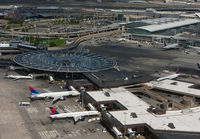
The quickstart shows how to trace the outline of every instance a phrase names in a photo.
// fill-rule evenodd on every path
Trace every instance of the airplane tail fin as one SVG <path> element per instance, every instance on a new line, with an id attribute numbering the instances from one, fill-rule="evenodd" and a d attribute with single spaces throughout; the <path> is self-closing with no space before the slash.
<path id="1" fill-rule="evenodd" d="M 168 45 L 167 44 L 164 40 L 163 46 L 164 44 L 164 47 Z"/>
<path id="2" fill-rule="evenodd" d="M 28 77 L 29 75 L 32 79 L 33 78 L 33 74 L 28 74 Z"/>
<path id="3" fill-rule="evenodd" d="M 76 90 L 73 86 L 69 86 L 70 90 L 72 91 L 76 91 Z"/>
<path id="4" fill-rule="evenodd" d="M 40 93 L 35 90 L 32 86 L 29 86 L 29 88 L 31 92 L 32 95 L 39 95 Z"/>
<path id="5" fill-rule="evenodd" d="M 53 107 L 49 107 L 51 111 L 52 115 L 57 114 L 58 114 L 60 113 L 56 111 Z"/>
<path id="6" fill-rule="evenodd" d="M 200 64 L 198 62 L 197 65 L 198 69 L 200 69 Z"/>
<path id="7" fill-rule="evenodd" d="M 8 73 L 6 73 L 5 76 L 8 77 Z"/>
<path id="8" fill-rule="evenodd" d="M 176 71 L 176 75 L 177 74 L 180 72 L 180 68 L 178 67 Z"/>

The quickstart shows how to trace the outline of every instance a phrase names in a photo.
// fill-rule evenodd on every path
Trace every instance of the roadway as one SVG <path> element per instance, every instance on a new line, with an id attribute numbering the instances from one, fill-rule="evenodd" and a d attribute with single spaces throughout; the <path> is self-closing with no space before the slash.
<path id="1" fill-rule="evenodd" d="M 116 30 L 118 30 L 119 25 L 119 24 L 112 27 L 107 26 L 103 26 L 100 28 L 93 30 L 84 30 L 73 32 L 64 33 L 54 32 L 26 32 L 18 31 L 14 31 L 14 29 L 12 29 L 8 31 L 0 30 L 0 32 L 1 34 L 7 36 L 5 35 L 10 36 L 19 36 L 23 35 L 28 36 L 32 36 L 36 37 L 40 36 L 40 38 L 50 38 L 50 37 L 54 38 L 59 37 L 68 38 L 72 38 L 84 36 L 92 34 L 97 34 L 103 32 L 108 32 Z"/>

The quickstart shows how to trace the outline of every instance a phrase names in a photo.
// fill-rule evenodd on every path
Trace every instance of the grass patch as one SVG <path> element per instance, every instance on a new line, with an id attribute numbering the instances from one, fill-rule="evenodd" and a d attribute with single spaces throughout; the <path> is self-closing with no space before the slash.
<path id="1" fill-rule="evenodd" d="M 67 39 L 55 39 L 49 40 L 38 38 L 31 38 L 27 37 L 26 40 L 26 41 L 30 41 L 32 43 L 37 46 L 40 45 L 44 45 L 50 47 L 59 47 L 64 46 Z"/>
<path id="2" fill-rule="evenodd" d="M 57 39 L 53 40 L 48 40 L 50 41 L 46 40 L 48 46 L 52 47 L 59 46 L 64 46 L 67 39 Z"/>
<path id="3" fill-rule="evenodd" d="M 22 26 L 21 24 L 10 24 L 6 26 L 6 29 L 11 29 L 18 28 Z"/>

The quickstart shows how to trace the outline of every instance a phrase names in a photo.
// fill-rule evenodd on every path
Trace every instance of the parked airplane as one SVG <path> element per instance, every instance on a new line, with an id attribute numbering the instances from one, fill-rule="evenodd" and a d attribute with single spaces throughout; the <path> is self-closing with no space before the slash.
<path id="1" fill-rule="evenodd" d="M 122 41 L 126 41 L 128 39 L 124 38 L 118 38 L 117 41 L 121 42 Z"/>
<path id="2" fill-rule="evenodd" d="M 17 66 L 12 66 L 12 65 L 8 67 L 9 70 L 13 70 L 13 71 L 18 69 L 29 70 L 28 68 Z"/>
<path id="3" fill-rule="evenodd" d="M 33 75 L 29 74 L 28 76 L 14 75 L 8 75 L 6 72 L 5 77 L 6 78 L 8 78 L 16 80 L 21 79 L 33 79 Z"/>
<path id="4" fill-rule="evenodd" d="M 59 119 L 69 118 L 73 118 L 74 122 L 75 123 L 76 123 L 80 120 L 84 120 L 85 115 L 86 116 L 98 115 L 101 114 L 97 111 L 87 111 L 77 112 L 61 113 L 57 112 L 53 107 L 49 107 L 51 111 L 52 115 L 51 115 L 48 117 L 52 120 Z"/>
<path id="5" fill-rule="evenodd" d="M 162 77 L 157 79 L 157 81 L 161 81 L 167 79 L 172 79 L 177 78 L 180 74 L 179 75 L 180 68 L 177 68 L 176 74 L 173 74 L 168 76 Z"/>
<path id="6" fill-rule="evenodd" d="M 167 44 L 164 40 L 164 42 L 163 46 L 164 44 L 163 48 L 167 50 L 172 49 L 179 49 L 180 47 L 179 48 L 177 43 L 167 45 Z"/>
<path id="7" fill-rule="evenodd" d="M 70 88 L 73 88 L 72 91 L 67 91 L 57 92 L 53 92 L 46 90 L 49 92 L 45 93 L 41 93 L 41 94 L 36 91 L 33 87 L 29 86 L 29 88 L 31 92 L 31 99 L 35 99 L 46 98 L 53 98 L 53 103 L 58 100 L 60 100 L 58 99 L 64 100 L 66 96 L 75 96 L 80 95 L 80 93 L 72 87 Z"/>

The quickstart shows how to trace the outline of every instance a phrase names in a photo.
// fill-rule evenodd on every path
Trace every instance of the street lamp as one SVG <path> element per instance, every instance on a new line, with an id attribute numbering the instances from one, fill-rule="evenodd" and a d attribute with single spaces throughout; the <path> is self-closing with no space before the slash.
<path id="1" fill-rule="evenodd" d="M 124 138 L 126 134 L 126 118 L 127 112 L 124 112 L 125 117 L 124 126 Z"/>
<path id="2" fill-rule="evenodd" d="M 81 94 L 81 100 L 82 108 L 84 108 L 83 97 L 84 91 L 85 93 L 85 88 L 83 87 L 80 88 Z"/>

